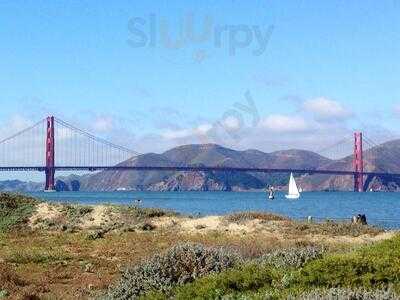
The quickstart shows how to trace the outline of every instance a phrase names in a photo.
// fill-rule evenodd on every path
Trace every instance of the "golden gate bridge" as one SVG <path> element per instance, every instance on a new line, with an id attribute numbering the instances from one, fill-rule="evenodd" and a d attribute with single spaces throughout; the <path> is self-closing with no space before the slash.
<path id="1" fill-rule="evenodd" d="M 400 177 L 400 172 L 391 172 L 384 170 L 376 171 L 365 171 L 365 155 L 375 156 L 368 161 L 377 158 L 373 151 L 380 147 L 369 139 L 363 136 L 361 132 L 355 132 L 353 136 L 338 142 L 330 147 L 334 147 L 342 144 L 346 141 L 352 140 L 352 167 L 349 169 L 339 164 L 336 169 L 326 167 L 306 169 L 298 168 L 273 168 L 262 166 L 242 167 L 195 165 L 186 165 L 177 162 L 167 166 L 148 165 L 140 166 L 131 166 L 123 163 L 128 160 L 141 155 L 137 152 L 95 136 L 60 119 L 50 116 L 27 128 L 5 139 L 0 142 L 0 171 L 39 171 L 45 173 L 45 191 L 51 191 L 55 189 L 55 171 L 100 171 L 105 170 L 140 171 L 217 172 L 240 172 L 263 173 L 273 173 L 320 174 L 354 176 L 354 191 L 361 192 L 365 190 L 365 182 L 375 177 L 387 178 Z"/>

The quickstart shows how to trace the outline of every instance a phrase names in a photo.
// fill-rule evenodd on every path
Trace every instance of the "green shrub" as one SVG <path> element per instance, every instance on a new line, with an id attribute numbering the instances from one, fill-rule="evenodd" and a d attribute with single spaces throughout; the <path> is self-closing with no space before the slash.
<path id="1" fill-rule="evenodd" d="M 236 265 L 241 261 L 237 254 L 223 248 L 205 247 L 201 245 L 193 244 L 184 244 L 176 246 L 165 253 L 161 255 L 157 255 L 135 267 L 130 268 L 124 272 L 119 282 L 114 286 L 109 289 L 108 296 L 112 299 L 132 299 L 152 290 L 157 290 L 165 293 L 169 291 L 176 285 L 184 284 L 206 275 L 223 271 Z"/>
<path id="2" fill-rule="evenodd" d="M 240 212 L 231 214 L 224 217 L 224 220 L 228 222 L 237 223 L 242 223 L 247 221 L 256 220 L 254 219 L 265 221 L 281 221 L 290 220 L 286 217 L 275 214 L 264 212 L 254 212 L 248 211 L 250 212 Z"/>
<path id="3" fill-rule="evenodd" d="M 63 208 L 63 210 L 66 214 L 68 218 L 72 221 L 81 221 L 81 218 L 90 213 L 94 210 L 94 208 L 90 206 L 74 205 L 66 204 Z"/>
<path id="4" fill-rule="evenodd" d="M 142 220 L 159 217 L 168 216 L 177 216 L 178 214 L 179 213 L 158 208 L 146 208 L 135 206 L 121 206 L 117 207 L 117 209 L 128 217 L 137 219 Z"/>
<path id="5" fill-rule="evenodd" d="M 58 250 L 49 250 L 38 248 L 29 248 L 25 249 L 17 249 L 19 250 L 9 252 L 7 257 L 6 257 L 5 261 L 9 263 L 20 264 L 26 264 L 30 263 L 41 264 L 57 262 L 68 260 L 71 258 L 69 255 L 60 249 Z"/>
<path id="6" fill-rule="evenodd" d="M 342 299 L 361 300 L 374 300 L 378 299 L 383 300 L 393 300 L 400 299 L 400 296 L 394 293 L 391 289 L 383 290 L 375 290 L 371 291 L 363 289 L 357 289 L 335 288 L 325 290 L 317 290 L 307 293 L 305 293 L 295 299 L 302 300 L 332 300 L 336 299 L 338 300 Z"/>
<path id="7" fill-rule="evenodd" d="M 224 296 L 224 299 L 240 299 L 238 296 L 250 291 L 256 291 L 265 287 L 269 288 L 273 283 L 275 275 L 274 271 L 272 269 L 265 267 L 261 267 L 255 263 L 251 263 L 240 267 L 217 274 L 196 280 L 195 282 L 177 288 L 173 297 L 175 299 L 220 299 Z"/>
<path id="8" fill-rule="evenodd" d="M 304 267 L 300 272 L 299 281 L 303 286 L 330 287 L 360 287 L 373 288 L 386 287 L 389 283 L 400 284 L 400 235 L 395 238 L 378 243 L 372 246 L 365 247 L 347 254 L 341 254 L 329 255 L 323 258 L 311 262 Z"/>
<path id="9" fill-rule="evenodd" d="M 0 290 L 0 299 L 6 299 L 9 295 L 8 291 L 6 290 Z"/>
<path id="10" fill-rule="evenodd" d="M 275 251 L 266 255 L 262 258 L 238 267 L 198 279 L 191 283 L 176 287 L 170 294 L 152 293 L 146 295 L 146 299 L 164 299 L 170 295 L 174 299 L 328 299 L 400 299 L 393 291 L 387 290 L 390 285 L 396 292 L 400 292 L 400 235 L 389 240 L 363 247 L 349 253 L 322 255 L 323 250 L 311 248 L 292 249 Z M 310 292 L 313 288 L 318 290 Z"/>
<path id="11" fill-rule="evenodd" d="M 0 193 L 0 232 L 6 231 L 15 226 L 17 226 L 27 222 L 29 218 L 35 210 L 36 205 L 39 203 L 36 199 L 17 194 L 5 193 Z"/>
<path id="12" fill-rule="evenodd" d="M 303 248 L 299 248 L 281 249 L 273 251 L 263 256 L 258 260 L 260 263 L 270 265 L 276 268 L 284 268 L 289 267 L 298 268 L 302 267 L 307 263 L 312 260 L 319 258 L 321 258 L 324 251 L 322 248 L 310 247 Z"/>

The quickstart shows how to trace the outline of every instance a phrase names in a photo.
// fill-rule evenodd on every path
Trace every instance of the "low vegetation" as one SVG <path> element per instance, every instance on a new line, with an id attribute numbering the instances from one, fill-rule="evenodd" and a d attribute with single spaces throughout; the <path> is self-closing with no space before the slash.
<path id="1" fill-rule="evenodd" d="M 6 262 L 16 264 L 41 264 L 61 262 L 65 261 L 70 259 L 70 256 L 63 251 L 58 249 L 54 249 L 49 250 L 37 247 L 38 248 L 24 248 L 11 251 L 6 254 L 5 259 Z"/>
<path id="2" fill-rule="evenodd" d="M 400 288 L 400 236 L 368 247 L 359 249 L 350 253 L 330 255 L 306 265 L 299 274 L 300 278 L 299 282 L 304 286 L 327 287 L 355 287 L 359 286 L 367 288 L 377 288 L 386 286 L 390 283 Z"/>
<path id="3" fill-rule="evenodd" d="M 279 249 L 275 250 L 268 253 L 262 256 L 258 261 L 260 264 L 272 266 L 276 268 L 288 268 L 286 267 L 295 268 L 300 268 L 310 261 L 314 260 L 321 257 L 325 250 L 323 248 L 311 247 L 297 247 L 299 248 Z"/>
<path id="4" fill-rule="evenodd" d="M 113 206 L 113 209 L 119 213 L 126 219 L 130 221 L 132 220 L 141 221 L 142 221 L 153 218 L 178 216 L 179 214 L 175 212 L 162 209 L 158 208 L 148 208 L 137 206 Z"/>
<path id="5" fill-rule="evenodd" d="M 25 282 L 17 275 L 15 271 L 10 265 L 3 262 L 0 262 L 0 300 L 2 297 L 4 298 L 9 295 L 9 291 L 13 291 L 25 285 Z"/>
<path id="6" fill-rule="evenodd" d="M 383 232 L 382 228 L 378 228 L 371 226 L 367 226 L 360 224 L 353 224 L 349 221 L 350 222 L 335 222 L 327 220 L 327 221 L 320 223 L 314 223 L 296 222 L 294 226 L 291 226 L 291 232 L 301 232 L 304 234 L 320 234 L 324 235 L 345 236 L 349 236 L 356 237 L 367 234 L 372 235 L 376 235 Z"/>
<path id="7" fill-rule="evenodd" d="M 93 211 L 93 207 L 88 206 L 76 205 L 67 204 L 63 206 L 62 212 L 65 213 L 68 219 L 73 222 L 77 222 L 81 221 L 83 217 L 89 214 Z"/>
<path id="8" fill-rule="evenodd" d="M 181 285 L 192 281 L 196 279 L 212 273 L 219 273 L 238 264 L 240 260 L 238 255 L 224 248 L 207 247 L 197 244 L 183 244 L 174 247 L 161 255 L 157 255 L 150 259 L 141 263 L 137 266 L 127 269 L 122 275 L 122 277 L 118 283 L 110 289 L 109 296 L 112 299 L 132 299 L 152 290 L 160 291 L 167 294 L 175 285 Z"/>
<path id="9" fill-rule="evenodd" d="M 2 193 L 0 195 L 0 233 L 6 231 L 23 224 L 27 222 L 29 218 L 35 210 L 35 207 L 38 202 L 36 199 L 16 194 Z"/>
<path id="10" fill-rule="evenodd" d="M 248 292 L 256 291 L 262 288 L 271 286 L 276 279 L 277 275 L 272 268 L 265 267 L 261 268 L 256 264 L 250 263 L 228 271 L 202 278 L 192 283 L 176 288 L 173 295 L 173 299 L 220 299 L 225 296 L 229 299 L 229 297 L 237 297 L 239 293 L 244 294 L 244 295 Z M 161 298 L 164 296 L 160 294 L 150 295 L 148 298 Z"/>
<path id="11" fill-rule="evenodd" d="M 329 253 L 322 256 L 315 251 L 303 250 L 293 253 L 301 253 L 302 260 L 292 259 L 286 257 L 297 257 L 297 254 L 284 255 L 270 254 L 271 259 L 263 257 L 264 263 L 250 261 L 237 268 L 202 278 L 190 283 L 175 288 L 172 294 L 174 299 L 218 299 L 225 295 L 229 299 L 242 299 L 246 297 L 253 299 L 285 299 L 289 297 L 301 299 L 399 299 L 400 285 L 400 235 L 389 240 L 342 254 Z M 164 294 L 154 292 L 147 295 L 147 299 L 166 299 Z"/>
<path id="12" fill-rule="evenodd" d="M 290 220 L 286 217 L 280 215 L 263 212 L 239 212 L 237 213 L 231 214 L 224 217 L 224 218 L 226 222 L 235 223 L 242 223 L 253 220 L 270 221 L 285 221 Z"/>
<path id="13" fill-rule="evenodd" d="M 298 298 L 299 300 L 303 299 L 305 300 L 320 299 L 324 300 L 333 299 L 340 299 L 363 300 L 395 300 L 399 299 L 399 295 L 397 294 L 390 288 L 382 290 L 378 289 L 372 291 L 361 288 L 362 289 L 337 288 L 330 288 L 332 289 L 320 290 L 315 290 L 311 292 L 302 294 Z"/>
<path id="14" fill-rule="evenodd" d="M 91 299 L 96 298 L 121 299 L 222 299 L 340 299 L 345 298 L 354 299 L 398 299 L 397 294 L 400 290 L 400 251 L 400 238 L 373 227 L 343 223 L 325 222 L 320 224 L 292 221 L 285 217 L 267 213 L 252 212 L 238 213 L 224 217 L 190 218 L 159 209 L 143 208 L 136 206 L 90 206 L 51 204 L 20 195 L 0 194 L 0 298 L 23 299 Z"/>

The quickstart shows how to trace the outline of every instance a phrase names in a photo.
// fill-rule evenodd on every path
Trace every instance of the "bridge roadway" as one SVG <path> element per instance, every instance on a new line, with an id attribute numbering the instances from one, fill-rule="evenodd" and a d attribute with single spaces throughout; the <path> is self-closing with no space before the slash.
<path id="1" fill-rule="evenodd" d="M 52 168 L 55 171 L 89 171 L 93 172 L 98 171 L 108 171 L 106 170 L 115 171 L 170 171 L 193 172 L 197 171 L 212 172 L 241 172 L 264 173 L 288 173 L 292 172 L 298 174 L 317 174 L 340 175 L 355 175 L 358 173 L 354 171 L 324 170 L 300 169 L 261 168 L 251 168 L 229 167 L 222 167 L 214 166 L 216 167 L 204 166 L 130 166 L 56 166 Z M 8 166 L 6 167 L 0 167 L 0 171 L 38 171 L 43 172 L 49 169 L 43 166 Z M 363 172 L 363 175 L 368 176 L 391 177 L 400 177 L 400 173 L 370 172 Z"/>

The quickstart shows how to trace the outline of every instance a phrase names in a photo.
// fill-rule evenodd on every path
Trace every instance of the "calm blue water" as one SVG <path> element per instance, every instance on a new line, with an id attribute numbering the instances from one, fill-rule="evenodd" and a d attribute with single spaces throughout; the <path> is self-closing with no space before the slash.
<path id="1" fill-rule="evenodd" d="M 293 201 L 286 200 L 283 193 L 278 193 L 273 201 L 267 200 L 265 193 L 257 192 L 236 193 L 218 192 L 72 192 L 50 193 L 39 192 L 30 194 L 49 201 L 86 204 L 98 204 L 102 203 L 121 204 L 133 204 L 133 199 L 143 199 L 139 206 L 164 208 L 187 214 L 216 215 L 222 215 L 239 211 L 268 211 L 282 214 L 297 219 L 305 218 L 310 215 L 317 218 L 348 219 L 359 213 L 366 214 L 369 223 L 383 227 L 400 229 L 400 193 L 385 193 L 319 192 L 304 192 L 299 200 Z"/>

